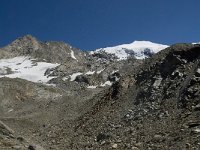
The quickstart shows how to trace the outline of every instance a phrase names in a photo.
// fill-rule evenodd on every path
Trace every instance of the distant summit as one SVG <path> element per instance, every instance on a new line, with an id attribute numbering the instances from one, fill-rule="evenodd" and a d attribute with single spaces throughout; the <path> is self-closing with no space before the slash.
<path id="1" fill-rule="evenodd" d="M 130 56 L 134 56 L 137 59 L 143 59 L 152 55 L 170 46 L 166 45 L 165 45 L 149 42 L 151 41 L 135 41 L 129 44 L 124 44 L 112 47 L 101 48 L 96 50 L 93 52 L 92 53 L 106 52 L 107 53 L 116 55 L 120 60 L 125 59 Z"/>

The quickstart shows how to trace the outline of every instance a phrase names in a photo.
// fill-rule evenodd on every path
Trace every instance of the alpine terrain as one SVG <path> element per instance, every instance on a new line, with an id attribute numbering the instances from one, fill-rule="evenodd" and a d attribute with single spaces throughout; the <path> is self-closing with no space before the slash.
<path id="1" fill-rule="evenodd" d="M 83 51 L 63 42 L 57 42 L 53 41 L 43 42 L 38 40 L 30 35 L 26 35 L 17 39 L 5 47 L 0 48 L 0 150 L 7 150 L 107 150 L 111 149 L 122 150 L 196 150 L 200 149 L 200 43 L 182 43 L 169 46 L 150 42 L 151 41 L 135 41 L 131 43 L 89 51 Z"/>

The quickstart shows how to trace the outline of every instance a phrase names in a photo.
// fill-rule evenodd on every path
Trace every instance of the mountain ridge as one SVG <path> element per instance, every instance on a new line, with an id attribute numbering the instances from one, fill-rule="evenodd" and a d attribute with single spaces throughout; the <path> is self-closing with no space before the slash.
<path id="1" fill-rule="evenodd" d="M 30 81 L 36 82 L 51 83 L 51 82 L 55 83 L 56 78 L 60 80 L 66 80 L 75 81 L 82 82 L 83 79 L 88 85 L 89 83 L 89 88 L 93 88 L 102 86 L 111 85 L 113 81 L 111 83 L 108 75 L 114 74 L 115 70 L 119 70 L 123 65 L 123 61 L 115 62 L 119 60 L 116 53 L 110 53 L 106 51 L 93 51 L 85 52 L 78 49 L 74 48 L 70 45 L 63 42 L 42 42 L 38 40 L 34 37 L 30 35 L 26 35 L 15 40 L 10 44 L 0 49 L 0 57 L 5 58 L 1 60 L 1 66 L 1 77 L 5 76 L 8 77 L 16 77 L 24 79 L 28 79 Z M 129 52 L 135 50 L 130 50 L 132 48 L 140 48 L 145 45 L 145 49 L 152 47 L 160 46 L 163 47 L 163 45 L 156 44 L 151 42 L 143 41 L 136 41 L 130 44 L 125 44 L 117 47 L 129 47 Z M 52 67 L 42 72 L 38 70 L 44 68 L 45 63 L 49 67 L 51 62 L 51 66 L 56 66 L 57 67 Z M 99 80 L 96 84 L 93 78 L 91 82 L 85 80 L 89 77 L 90 78 L 94 77 Z M 150 49 L 153 51 L 148 51 L 146 55 L 150 56 L 158 51 Z M 28 76 L 25 71 L 32 73 Z M 4 63 L 2 62 L 3 61 L 7 61 L 9 63 Z M 35 74 L 33 71 L 39 72 Z M 128 57 L 129 54 L 125 52 Z M 92 72 L 89 75 L 88 72 Z M 98 76 L 94 74 L 99 74 Z M 39 76 L 41 79 L 40 81 Z"/>
<path id="2" fill-rule="evenodd" d="M 86 52 L 82 51 L 64 43 L 54 42 L 41 42 L 34 38 L 27 36 L 7 46 L 0 49 L 0 149 L 29 150 L 47 150 L 51 149 L 60 150 L 72 149 L 73 150 L 92 149 L 103 150 L 117 149 L 132 150 L 151 150 L 182 149 L 186 150 L 193 149 L 200 149 L 200 141 L 199 137 L 200 133 L 200 91 L 200 44 L 175 44 L 162 50 L 157 53 L 147 53 L 147 58 L 143 59 L 138 59 L 128 51 L 125 52 L 131 55 L 125 59 L 119 59 L 116 55 L 101 51 L 96 53 Z"/>

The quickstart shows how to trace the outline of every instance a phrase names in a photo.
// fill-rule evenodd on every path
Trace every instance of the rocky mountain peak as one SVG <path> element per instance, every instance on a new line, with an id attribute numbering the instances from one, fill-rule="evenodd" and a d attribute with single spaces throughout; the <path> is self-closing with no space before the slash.
<path id="1" fill-rule="evenodd" d="M 29 34 L 26 35 L 18 38 L 18 39 L 24 41 L 39 41 L 36 39 L 37 38 Z"/>
<path id="2" fill-rule="evenodd" d="M 58 63 L 64 62 L 70 60 L 75 61 L 79 60 L 80 62 L 85 59 L 84 58 L 83 52 L 76 48 L 74 48 L 68 44 L 67 44 L 63 42 L 56 42 L 52 41 L 48 42 L 43 42 L 38 40 L 34 37 L 30 35 L 26 35 L 17 39 L 7 46 L 0 49 L 0 58 L 11 58 L 19 56 L 29 56 L 39 60 L 44 60 L 49 62 Z"/>
<path id="3" fill-rule="evenodd" d="M 20 37 L 14 41 L 12 42 L 10 46 L 17 48 L 21 47 L 32 48 L 36 50 L 37 49 L 39 49 L 39 42 L 36 38 L 31 35 L 26 35 L 22 37 Z"/>

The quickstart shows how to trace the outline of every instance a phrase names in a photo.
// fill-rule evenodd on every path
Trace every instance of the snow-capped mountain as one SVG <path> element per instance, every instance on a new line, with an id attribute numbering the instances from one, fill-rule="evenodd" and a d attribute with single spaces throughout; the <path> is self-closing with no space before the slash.
<path id="1" fill-rule="evenodd" d="M 91 52 L 91 54 L 96 53 L 106 52 L 107 53 L 116 55 L 119 59 L 120 60 L 127 59 L 128 56 L 133 56 L 138 59 L 143 59 L 150 56 L 155 53 L 159 52 L 159 51 L 164 49 L 168 47 L 168 45 L 164 45 L 150 42 L 151 41 L 135 41 L 129 44 L 124 44 L 112 47 L 101 48 L 96 50 L 93 52 Z"/>

